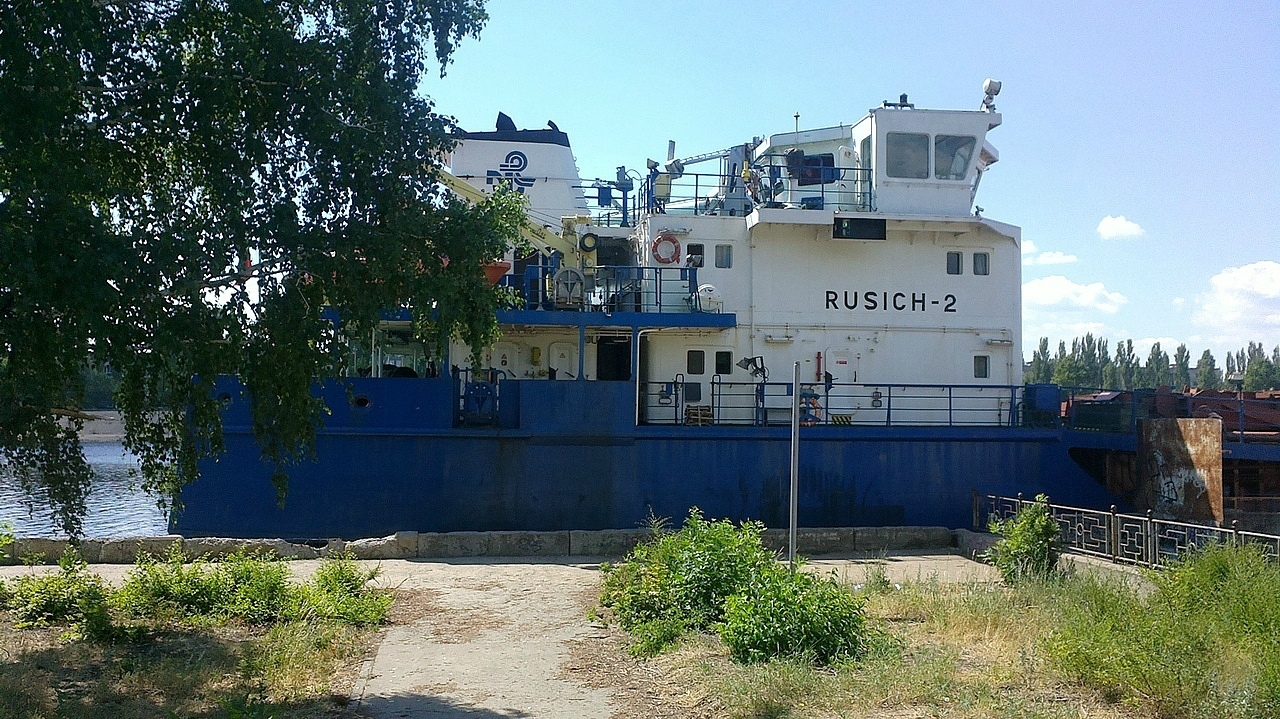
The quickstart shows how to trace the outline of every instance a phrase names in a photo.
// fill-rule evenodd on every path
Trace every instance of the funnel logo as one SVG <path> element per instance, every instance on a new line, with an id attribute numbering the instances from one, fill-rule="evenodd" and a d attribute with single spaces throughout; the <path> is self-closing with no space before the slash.
<path id="1" fill-rule="evenodd" d="M 511 151 L 506 156 L 505 160 L 500 164 L 498 170 L 486 170 L 486 185 L 492 185 L 496 182 L 509 181 L 518 193 L 524 194 L 525 189 L 533 186 L 535 178 L 524 179 L 521 174 L 528 164 L 527 156 L 519 151 Z"/>

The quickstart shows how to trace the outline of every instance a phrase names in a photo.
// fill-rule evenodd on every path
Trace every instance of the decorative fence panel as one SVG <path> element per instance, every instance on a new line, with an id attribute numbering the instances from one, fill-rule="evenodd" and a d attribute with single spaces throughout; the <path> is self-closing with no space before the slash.
<path id="1" fill-rule="evenodd" d="M 1068 551 L 1108 559 L 1115 562 L 1158 568 L 1171 562 L 1191 551 L 1213 544 L 1237 544 L 1246 542 L 1258 545 L 1267 556 L 1274 560 L 1280 559 L 1280 536 L 1239 530 L 1235 526 L 1223 527 L 1188 523 L 1158 518 L 1149 511 L 1144 515 L 1120 514 L 1113 505 L 1109 510 L 1096 510 L 1049 503 L 1050 516 L 1059 524 L 1061 542 Z M 1035 502 L 1019 494 L 1016 498 L 974 493 L 974 529 L 986 529 L 992 519 L 1007 519 L 1013 517 L 1025 506 Z"/>

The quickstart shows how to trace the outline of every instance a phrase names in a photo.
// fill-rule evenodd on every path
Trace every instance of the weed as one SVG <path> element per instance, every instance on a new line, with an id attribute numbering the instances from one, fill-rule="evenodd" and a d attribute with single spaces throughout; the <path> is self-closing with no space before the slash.
<path id="1" fill-rule="evenodd" d="M 220 610 L 223 615 L 253 624 L 266 624 L 290 618 L 295 602 L 296 588 L 288 582 L 290 572 L 284 562 L 255 555 L 235 554 L 220 562 L 213 574 L 215 583 L 225 587 L 224 602 Z"/>
<path id="2" fill-rule="evenodd" d="M 70 627 L 65 636 L 69 638 L 112 639 L 115 633 L 107 603 L 108 590 L 99 577 L 88 572 L 85 563 L 73 549 L 68 549 L 59 562 L 60 567 L 58 573 L 20 576 L 14 580 L 8 603 L 17 627 L 34 627 L 66 624 Z"/>
<path id="3" fill-rule="evenodd" d="M 1049 577 L 1056 571 L 1060 552 L 1059 527 L 1050 514 L 1047 496 L 1041 494 L 1032 502 L 1022 506 L 1015 517 L 1005 520 L 993 519 L 989 526 L 990 531 L 1003 537 L 984 553 L 983 558 L 997 567 L 1006 583 L 1014 584 L 1028 577 Z"/>
<path id="4" fill-rule="evenodd" d="M 385 620 L 393 598 L 389 592 L 375 590 L 366 586 L 379 574 L 377 569 L 362 570 L 350 557 L 327 558 L 317 570 L 310 583 L 300 588 L 299 596 L 300 606 L 295 612 L 295 616 L 309 616 L 336 621 L 355 626 L 364 626 L 380 624 Z"/>
<path id="5" fill-rule="evenodd" d="M 1095 688 L 1112 697 L 1148 706 L 1160 717 L 1280 717 L 1280 569 L 1255 548 L 1215 546 L 1184 559 L 1167 572 L 1154 577 L 1155 589 L 1144 599 L 1128 589 L 1083 578 L 1068 584 L 1059 626 L 1043 644 L 1054 666 L 1068 677 Z"/>
<path id="6" fill-rule="evenodd" d="M 165 619 L 187 619 L 199 616 L 220 615 L 227 602 L 227 586 L 212 572 L 208 563 L 200 558 L 188 564 L 181 550 L 175 547 L 163 561 L 148 555 L 141 555 L 120 589 L 114 594 L 112 603 L 127 617 Z"/>
<path id="7" fill-rule="evenodd" d="M 726 604 L 726 617 L 720 633 L 736 662 L 751 663 L 786 657 L 808 660 L 820 665 L 856 658 L 865 650 L 865 626 L 861 600 L 846 590 L 831 576 L 820 576 L 799 572 L 774 564 L 750 580 L 742 592 L 729 597 Z"/>
<path id="8" fill-rule="evenodd" d="M 0 520 L 0 564 L 7 564 L 11 563 L 12 559 L 10 555 L 12 546 L 15 542 L 14 525 L 10 522 L 6 520 Z"/>
<path id="9" fill-rule="evenodd" d="M 869 565 L 866 571 L 863 590 L 869 594 L 886 594 L 893 590 L 893 585 L 889 579 L 884 565 L 879 562 Z"/>
<path id="10" fill-rule="evenodd" d="M 638 545 L 623 563 L 605 568 L 601 603 L 613 611 L 623 628 L 631 632 L 643 625 L 644 640 L 633 649 L 647 656 L 661 650 L 679 636 L 675 629 L 704 630 L 723 619 L 726 599 L 746 586 L 751 578 L 776 563 L 775 555 L 763 547 L 760 538 L 763 526 L 758 523 L 745 522 L 737 527 L 727 520 L 707 521 L 697 508 L 692 508 L 681 530 L 675 533 L 664 533 L 659 522 L 652 522 L 656 535 L 652 541 Z"/>

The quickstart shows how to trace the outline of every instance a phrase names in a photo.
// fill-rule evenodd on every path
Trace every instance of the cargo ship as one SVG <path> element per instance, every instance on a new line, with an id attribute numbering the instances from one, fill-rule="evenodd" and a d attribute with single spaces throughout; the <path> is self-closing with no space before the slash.
<path id="1" fill-rule="evenodd" d="M 234 380 L 221 380 L 227 453 L 203 462 L 199 479 L 184 489 L 170 528 L 183 535 L 357 538 L 402 531 L 631 529 L 654 517 L 681 517 L 694 505 L 710 516 L 785 525 L 789 498 L 791 424 L 799 424 L 799 516 L 801 526 L 971 525 L 974 494 L 1049 494 L 1058 502 L 1098 508 L 1125 501 L 1107 474 L 1107 455 L 1134 451 L 1134 433 L 1089 431 L 1064 425 L 1060 388 L 1022 385 L 1020 228 L 985 217 L 975 202 L 981 179 L 1000 158 L 987 136 L 1003 122 L 994 102 L 1001 84 L 988 79 L 974 110 L 919 109 L 904 96 L 871 109 L 854 123 L 748 138 L 719 150 L 681 157 L 670 142 L 664 157 L 606 180 L 580 179 L 568 137 L 552 122 L 544 129 L 522 129 L 501 113 L 494 131 L 465 133 L 452 155 L 445 180 L 458 194 L 477 199 L 504 182 L 528 197 L 533 253 L 493 262 L 491 279 L 511 289 L 518 306 L 500 312 L 501 339 L 483 352 L 481 367 L 466 367 L 470 348 L 456 344 L 435 356 L 414 340 L 409 316 L 389 315 L 369 341 L 355 344 L 354 376 L 335 378 L 318 391 L 332 412 L 316 435 L 316 461 L 290 466 L 288 496 L 281 505 L 253 437 L 247 402 Z"/>

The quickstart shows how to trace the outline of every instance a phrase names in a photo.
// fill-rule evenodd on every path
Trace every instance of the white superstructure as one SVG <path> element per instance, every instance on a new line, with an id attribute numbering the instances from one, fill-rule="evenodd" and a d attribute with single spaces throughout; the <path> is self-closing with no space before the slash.
<path id="1" fill-rule="evenodd" d="M 603 219 L 575 226 L 574 238 L 585 252 L 538 272 L 536 259 L 517 264 L 509 283 L 527 295 L 527 308 L 506 319 L 503 339 L 489 353 L 490 365 L 512 378 L 636 380 L 640 421 L 661 415 L 675 401 L 686 407 L 715 404 L 715 421 L 755 421 L 788 403 L 782 396 L 754 402 L 724 388 L 758 382 L 769 369 L 777 380 L 789 379 L 792 362 L 800 361 L 802 381 L 818 385 L 824 415 L 844 422 L 877 422 L 893 386 L 930 385 L 939 389 L 896 390 L 925 407 L 970 402 L 974 414 L 1008 415 L 1008 393 L 995 390 L 1021 384 L 1020 230 L 979 216 L 972 205 L 982 174 L 999 156 L 985 136 L 1002 122 L 991 101 L 1000 86 L 988 80 L 982 110 L 918 110 L 905 101 L 883 104 L 853 124 L 777 134 L 695 158 L 650 164 L 649 175 L 605 189 L 631 212 L 608 208 L 609 227 Z M 531 193 L 535 221 L 549 226 L 551 217 L 584 214 L 585 201 L 567 139 L 556 130 L 515 131 L 513 126 L 467 138 L 454 156 L 453 173 L 484 190 L 504 176 Z M 555 310 L 595 314 L 589 322 L 552 319 Z M 710 172 L 696 173 L 694 164 L 713 161 L 721 166 Z M 941 386 L 967 386 L 963 401 Z M 733 316 L 729 323 L 706 321 L 706 314 Z M 545 134 L 532 143 L 520 140 L 521 133 Z M 538 180 L 548 189 L 533 194 Z"/>

